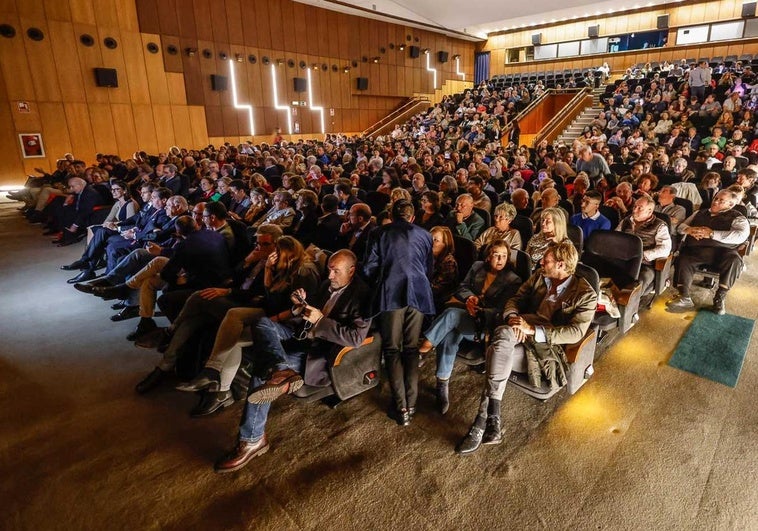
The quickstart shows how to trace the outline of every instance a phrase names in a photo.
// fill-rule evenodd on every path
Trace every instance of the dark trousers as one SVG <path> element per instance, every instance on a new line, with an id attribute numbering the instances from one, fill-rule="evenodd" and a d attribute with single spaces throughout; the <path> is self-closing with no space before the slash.
<path id="1" fill-rule="evenodd" d="M 164 290 L 163 292 L 156 301 L 159 308 L 172 323 L 174 322 L 187 301 L 194 292 L 199 290 L 195 288 L 184 289 Z"/>
<path id="2" fill-rule="evenodd" d="M 382 346 L 391 389 L 396 408 L 400 410 L 415 407 L 418 393 L 418 343 L 422 328 L 424 318 L 424 314 L 414 308 L 406 307 L 400 309 L 382 312 L 380 316 L 380 329 L 382 340 Z"/>
<path id="3" fill-rule="evenodd" d="M 677 264 L 677 284 L 680 288 L 681 296 L 688 296 L 694 274 L 700 266 L 706 265 L 710 269 L 719 273 L 719 285 L 729 289 L 734 285 L 743 267 L 742 259 L 736 250 L 719 247 L 684 247 L 680 252 Z"/>
<path id="4" fill-rule="evenodd" d="M 654 290 L 655 278 L 655 269 L 653 265 L 642 264 L 640 269 L 639 280 L 641 284 L 642 288 L 641 293 L 643 296 Z"/>

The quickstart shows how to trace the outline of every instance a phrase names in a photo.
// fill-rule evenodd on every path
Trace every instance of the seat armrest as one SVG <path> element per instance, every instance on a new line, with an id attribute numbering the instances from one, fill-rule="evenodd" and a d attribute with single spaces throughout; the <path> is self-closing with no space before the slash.
<path id="1" fill-rule="evenodd" d="M 596 331 L 591 326 L 590 328 L 581 340 L 573 344 L 564 346 L 564 350 L 568 363 L 575 363 L 582 350 L 589 346 L 596 341 Z"/>
<path id="2" fill-rule="evenodd" d="M 345 355 L 349 353 L 350 351 L 355 350 L 356 347 L 343 347 L 336 355 L 335 362 L 334 360 L 333 366 L 339 366 L 341 362 Z M 369 336 L 361 343 L 360 347 L 373 343 L 375 337 Z"/>

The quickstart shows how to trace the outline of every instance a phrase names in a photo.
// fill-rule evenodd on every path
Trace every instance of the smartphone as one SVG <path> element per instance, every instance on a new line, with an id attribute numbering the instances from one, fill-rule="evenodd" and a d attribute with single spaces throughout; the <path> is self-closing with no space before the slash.
<path id="1" fill-rule="evenodd" d="M 301 297 L 299 293 L 295 292 L 294 291 L 293 295 L 296 300 L 301 304 L 305 306 L 307 303 L 305 299 Z"/>

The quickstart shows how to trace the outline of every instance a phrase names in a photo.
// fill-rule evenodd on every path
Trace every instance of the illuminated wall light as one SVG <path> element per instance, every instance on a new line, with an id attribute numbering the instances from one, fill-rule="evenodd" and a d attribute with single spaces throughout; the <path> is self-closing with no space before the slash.
<path id="1" fill-rule="evenodd" d="M 323 106 L 316 106 L 313 102 L 312 88 L 311 71 L 309 70 L 307 71 L 308 91 L 308 104 L 309 108 L 313 111 L 318 111 L 320 114 L 320 131 L 323 135 L 325 133 L 324 110 Z"/>
<path id="2" fill-rule="evenodd" d="M 250 132 L 251 137 L 255 135 L 254 127 L 253 108 L 250 104 L 239 104 L 238 99 L 237 86 L 234 61 L 229 58 L 229 67 L 232 91 L 233 104 L 236 110 L 247 110 Z"/>
<path id="3" fill-rule="evenodd" d="M 287 123 L 288 131 L 291 136 L 292 132 L 292 119 L 291 110 L 290 106 L 286 105 L 279 105 L 278 98 L 278 91 L 276 75 L 276 67 L 273 63 L 271 66 L 271 72 L 272 86 L 274 101 L 274 105 L 275 109 L 280 110 L 286 111 L 287 115 Z"/>
<path id="4" fill-rule="evenodd" d="M 460 71 L 460 57 L 456 55 L 455 59 L 456 65 L 456 74 L 461 77 L 462 80 L 465 81 L 465 73 Z"/>
<path id="5" fill-rule="evenodd" d="M 426 55 L 426 70 L 433 73 L 433 88 L 436 89 L 437 87 L 437 70 L 433 68 L 431 68 L 430 63 L 430 58 L 431 54 L 427 51 L 425 55 Z"/>

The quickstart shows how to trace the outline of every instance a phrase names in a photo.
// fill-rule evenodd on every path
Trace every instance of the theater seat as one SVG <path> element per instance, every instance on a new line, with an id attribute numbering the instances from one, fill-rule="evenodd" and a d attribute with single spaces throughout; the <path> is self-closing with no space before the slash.
<path id="1" fill-rule="evenodd" d="M 322 387 L 305 385 L 292 395 L 308 403 L 318 400 L 323 400 L 332 408 L 337 407 L 340 403 L 377 386 L 380 380 L 381 362 L 381 336 L 376 332 L 367 337 L 359 347 L 345 347 L 338 351 L 329 364 L 329 373 L 332 384 Z"/>

